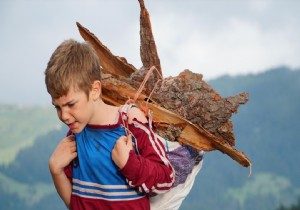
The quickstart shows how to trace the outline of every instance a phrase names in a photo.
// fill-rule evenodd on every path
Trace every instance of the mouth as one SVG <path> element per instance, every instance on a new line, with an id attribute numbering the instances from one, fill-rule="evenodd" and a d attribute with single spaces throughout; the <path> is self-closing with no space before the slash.
<path id="1" fill-rule="evenodd" d="M 73 122 L 66 125 L 72 130 L 74 130 L 76 127 L 76 123 L 78 122 L 75 122 L 77 121 Z"/>

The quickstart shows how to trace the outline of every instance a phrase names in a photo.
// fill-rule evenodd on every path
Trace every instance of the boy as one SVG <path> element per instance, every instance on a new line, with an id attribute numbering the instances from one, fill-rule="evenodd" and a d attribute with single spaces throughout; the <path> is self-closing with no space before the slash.
<path id="1" fill-rule="evenodd" d="M 147 119 L 139 109 L 134 107 L 128 111 L 128 126 L 132 136 L 127 137 L 121 118 L 120 108 L 106 104 L 101 98 L 101 74 L 98 58 L 93 48 L 87 43 L 82 43 L 72 40 L 66 40 L 53 52 L 45 72 L 45 79 L 47 90 L 52 98 L 52 103 L 56 108 L 59 119 L 69 127 L 69 135 L 60 142 L 50 158 L 49 167 L 53 181 L 58 193 L 68 208 L 73 209 L 108 209 L 137 210 L 150 209 L 149 195 L 164 192 L 170 189 L 174 182 L 175 174 L 165 152 L 165 148 L 160 141 L 155 141 L 153 130 L 148 126 Z M 133 148 L 132 140 L 134 136 L 135 143 Z M 134 151 L 135 146 L 139 152 Z"/>

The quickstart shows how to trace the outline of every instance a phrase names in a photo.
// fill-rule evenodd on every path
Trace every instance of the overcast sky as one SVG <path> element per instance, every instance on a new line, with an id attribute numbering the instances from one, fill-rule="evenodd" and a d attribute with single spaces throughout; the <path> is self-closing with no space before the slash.
<path id="1" fill-rule="evenodd" d="M 175 76 L 186 68 L 204 75 L 205 81 L 225 74 L 236 75 L 260 72 L 281 65 L 285 65 L 294 69 L 300 67 L 300 1 L 295 0 L 155 0 L 145 0 L 151 19 L 153 31 L 163 70 L 164 76 Z M 0 57 L 1 61 L 0 78 L 0 103 L 43 104 L 50 104 L 50 99 L 45 89 L 43 72 L 52 53 L 59 44 L 65 39 L 72 38 L 83 41 L 76 26 L 77 21 L 94 33 L 110 50 L 113 54 L 124 57 L 137 68 L 141 67 L 139 48 L 139 16 L 140 8 L 137 0 L 26 0 L 0 0 Z"/>

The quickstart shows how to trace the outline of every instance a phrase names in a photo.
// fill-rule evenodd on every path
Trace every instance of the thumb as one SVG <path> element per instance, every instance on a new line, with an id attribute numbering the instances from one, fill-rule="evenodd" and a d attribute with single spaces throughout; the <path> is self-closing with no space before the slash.
<path id="1" fill-rule="evenodd" d="M 127 144 L 131 144 L 132 142 L 132 135 L 130 133 L 127 137 L 127 141 L 126 142 Z"/>
<path id="2" fill-rule="evenodd" d="M 127 137 L 127 145 L 131 146 L 132 149 L 133 147 L 132 135 L 130 133 Z"/>
<path id="3" fill-rule="evenodd" d="M 69 141 L 75 141 L 75 136 L 72 134 L 66 137 Z"/>

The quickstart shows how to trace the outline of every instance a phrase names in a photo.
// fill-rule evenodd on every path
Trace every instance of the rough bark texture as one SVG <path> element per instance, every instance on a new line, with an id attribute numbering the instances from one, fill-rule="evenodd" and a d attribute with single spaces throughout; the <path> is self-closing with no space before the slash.
<path id="1" fill-rule="evenodd" d="M 156 66 L 162 76 L 162 73 L 159 56 L 158 55 L 156 46 L 154 38 L 152 31 L 150 19 L 149 14 L 146 8 L 145 7 L 143 0 L 139 0 L 141 10 L 140 15 L 140 39 L 141 43 L 140 48 L 140 54 L 143 67 L 148 69 L 152 66 Z"/>
<path id="2" fill-rule="evenodd" d="M 243 166 L 247 166 L 251 165 L 250 160 L 241 152 L 233 148 L 235 144 L 235 140 L 232 121 L 230 119 L 233 113 L 236 113 L 240 104 L 245 104 L 248 100 L 248 93 L 241 93 L 235 96 L 223 98 L 204 81 L 201 74 L 196 74 L 188 70 L 186 70 L 179 75 L 174 77 L 163 78 L 154 88 L 154 85 L 159 78 L 158 74 L 154 72 L 146 84 L 142 92 L 134 103 L 143 108 L 147 107 L 152 114 L 158 133 L 170 140 L 177 141 L 191 146 L 195 148 L 207 151 L 218 150 L 226 154 Z M 140 18 L 141 56 L 143 66 L 139 71 L 132 65 L 127 63 L 126 59 L 114 55 L 100 42 L 96 36 L 78 23 L 79 32 L 86 41 L 90 42 L 97 51 L 103 70 L 102 90 L 103 98 L 107 103 L 118 105 L 124 104 L 130 98 L 134 97 L 149 68 L 154 65 L 161 71 L 160 63 L 152 33 L 151 25 L 148 11 L 146 9 L 143 0 L 139 0 L 141 8 Z M 148 98 L 151 91 L 154 90 L 149 103 L 145 102 Z"/>
<path id="3" fill-rule="evenodd" d="M 176 77 L 169 77 L 162 80 L 157 86 L 151 98 L 161 105 L 162 107 L 178 114 L 187 120 L 204 128 L 215 135 L 221 138 L 232 146 L 235 146 L 235 140 L 232 123 L 230 119 L 233 113 L 236 113 L 240 104 L 245 104 L 248 100 L 248 93 L 241 93 L 235 96 L 231 96 L 226 98 L 223 98 L 204 81 L 202 79 L 202 75 L 193 73 L 188 70 L 186 70 Z M 127 82 L 137 89 L 139 84 L 144 77 L 147 70 L 142 70 L 133 73 L 131 77 Z M 152 86 L 147 86 L 146 84 L 144 92 L 149 95 L 151 91 Z M 150 84 L 156 82 L 153 76 L 148 83 Z M 169 127 L 170 132 L 173 130 Z"/>

